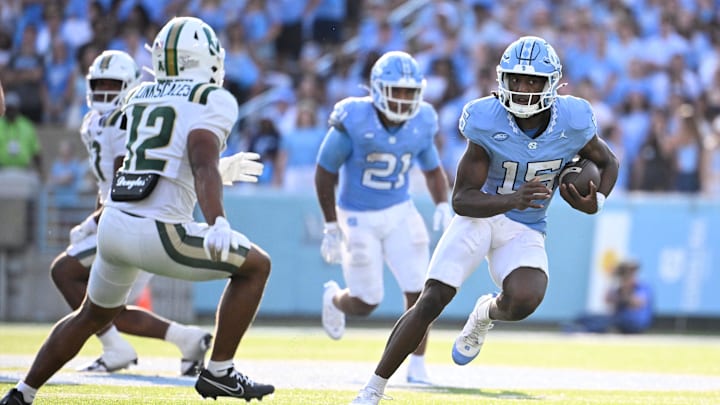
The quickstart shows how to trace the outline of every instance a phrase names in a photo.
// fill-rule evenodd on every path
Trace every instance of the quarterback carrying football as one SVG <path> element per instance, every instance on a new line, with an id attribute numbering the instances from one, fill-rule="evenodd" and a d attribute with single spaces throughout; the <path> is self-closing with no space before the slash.
<path id="1" fill-rule="evenodd" d="M 576 209 L 591 214 L 599 211 L 605 198 L 613 189 L 618 174 L 618 161 L 605 142 L 598 137 L 592 108 L 585 99 L 557 95 L 563 68 L 554 49 L 543 39 L 529 36 L 520 38 L 507 47 L 497 67 L 498 94 L 470 101 L 464 107 L 459 122 L 459 130 L 468 140 L 466 149 L 459 163 L 452 201 L 456 215 L 436 247 L 431 260 L 424 288 L 417 303 L 403 315 L 394 328 L 374 374 L 352 403 L 357 404 L 377 404 L 383 397 L 388 379 L 422 339 L 429 326 L 439 315 L 471 273 L 487 258 L 490 274 L 501 293 L 480 296 L 451 352 L 455 363 L 465 365 L 477 356 L 494 321 L 519 321 L 532 314 L 544 298 L 548 280 L 548 262 L 545 248 L 546 212 L 562 169 L 576 154 L 593 161 L 601 171 L 601 182 L 586 196 L 581 196 L 574 187 L 561 186 L 560 193 Z"/>

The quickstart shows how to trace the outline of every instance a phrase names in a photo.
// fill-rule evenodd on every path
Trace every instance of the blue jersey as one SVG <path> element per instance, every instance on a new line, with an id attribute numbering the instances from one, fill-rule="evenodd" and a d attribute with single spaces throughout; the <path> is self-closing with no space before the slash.
<path id="1" fill-rule="evenodd" d="M 438 130 L 437 114 L 430 104 L 423 102 L 417 115 L 396 128 L 388 129 L 383 126 L 373 105 L 370 97 L 349 97 L 337 103 L 329 119 L 330 128 L 320 148 L 317 161 L 320 166 L 331 173 L 339 173 L 339 185 L 338 206 L 345 209 L 357 211 L 380 210 L 410 199 L 408 188 L 408 172 L 415 162 L 425 171 L 437 168 L 440 164 L 439 155 L 434 143 L 434 137 Z"/>
<path id="2" fill-rule="evenodd" d="M 459 129 L 468 140 L 484 148 L 490 159 L 488 177 L 482 188 L 483 192 L 495 195 L 509 194 L 514 192 L 524 183 L 537 177 L 550 189 L 554 192 L 558 185 L 559 172 L 591 139 L 597 132 L 596 123 L 591 106 L 586 100 L 570 96 L 558 96 L 551 108 L 550 122 L 544 132 L 535 138 L 530 137 L 517 127 L 514 117 L 505 109 L 495 97 L 490 96 L 472 101 L 465 105 L 459 124 Z M 551 199 L 543 201 L 544 208 L 528 208 L 524 210 L 511 210 L 505 213 L 507 217 L 544 233 L 546 229 L 546 212 Z"/>

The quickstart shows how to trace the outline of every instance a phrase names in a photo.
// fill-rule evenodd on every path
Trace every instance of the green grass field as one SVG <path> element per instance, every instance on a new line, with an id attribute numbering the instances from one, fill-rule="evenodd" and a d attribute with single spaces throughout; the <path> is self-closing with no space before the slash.
<path id="1" fill-rule="evenodd" d="M 713 404 L 720 404 L 720 337 L 691 338 L 676 336 L 588 336 L 492 331 L 480 357 L 473 364 L 499 368 L 516 367 L 520 370 L 533 370 L 530 378 L 555 370 L 588 371 L 628 373 L 650 373 L 654 376 L 709 378 L 710 386 L 689 390 L 675 389 L 669 390 L 661 385 L 636 390 L 592 389 L 574 389 L 570 380 L 568 389 L 506 389 L 454 386 L 413 387 L 392 382 L 385 393 L 395 400 L 381 402 L 389 404 Z M 320 364 L 328 362 L 357 362 L 359 368 L 371 370 L 379 358 L 389 331 L 385 329 L 349 329 L 345 338 L 337 342 L 329 340 L 319 328 L 284 328 L 258 327 L 250 330 L 236 356 L 236 361 L 276 362 L 287 361 L 316 361 Z M 207 402 L 201 399 L 190 385 L 175 386 L 159 385 L 114 385 L 86 384 L 81 381 L 77 384 L 47 384 L 40 392 L 34 404 L 159 404 L 244 403 L 233 399 L 220 399 L 216 402 Z M 12 357 L 33 355 L 49 331 L 50 325 L 0 324 L 0 390 L 7 391 L 26 370 L 29 365 L 8 361 Z M 333 386 L 332 373 L 320 390 L 311 384 L 306 388 L 284 388 L 280 382 L 261 380 L 279 385 L 276 393 L 261 402 L 272 404 L 345 404 L 350 402 L 363 382 L 359 382 L 355 388 L 344 386 L 337 390 L 328 388 Z M 461 374 L 469 369 L 453 366 L 448 352 L 457 331 L 435 330 L 431 336 L 427 357 L 430 372 L 435 378 L 440 368 Z M 177 348 L 164 342 L 128 336 L 141 358 L 167 357 L 168 363 L 177 364 Z M 94 357 L 101 351 L 97 339 L 90 339 L 79 356 Z M 81 375 L 67 368 L 61 372 L 70 375 Z M 139 373 L 132 369 L 121 373 L 131 375 Z M 313 370 L 296 369 L 301 374 Z M 342 369 L 334 375 L 342 376 Z"/>

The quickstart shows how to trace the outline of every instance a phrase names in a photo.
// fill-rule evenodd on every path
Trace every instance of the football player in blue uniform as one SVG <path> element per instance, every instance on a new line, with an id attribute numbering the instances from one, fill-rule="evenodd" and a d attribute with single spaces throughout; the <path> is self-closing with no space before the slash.
<path id="1" fill-rule="evenodd" d="M 458 128 L 469 141 L 459 164 L 452 202 L 456 215 L 434 251 L 423 292 L 415 305 L 403 315 L 394 328 L 375 373 L 353 402 L 357 404 L 377 404 L 382 398 L 388 379 L 422 340 L 427 329 L 452 299 L 465 280 L 487 258 L 491 277 L 502 292 L 480 296 L 463 329 L 453 345 L 452 358 L 458 365 L 466 364 L 477 356 L 493 321 L 519 321 L 533 313 L 544 298 L 548 281 L 548 262 L 544 243 L 547 209 L 558 183 L 558 175 L 565 164 L 577 155 L 593 161 L 601 171 L 601 184 L 590 184 L 590 193 L 585 196 L 579 194 L 574 186 L 560 186 L 560 194 L 573 208 L 589 214 L 598 213 L 614 186 L 618 171 L 618 160 L 597 133 L 596 123 L 590 104 L 585 100 L 570 96 L 558 96 L 562 71 L 560 60 L 551 45 L 539 37 L 521 37 L 506 49 L 497 68 L 498 93 L 465 104 Z"/>
<path id="2" fill-rule="evenodd" d="M 318 199 L 325 219 L 324 238 L 320 249 L 327 263 L 341 263 L 346 287 L 342 290 L 334 280 L 325 284 L 322 317 L 323 327 L 332 339 L 341 339 L 345 328 L 345 315 L 368 316 L 383 300 L 383 267 L 386 262 L 404 294 L 406 308 L 410 308 L 416 301 L 423 286 L 429 255 L 429 236 L 424 222 L 411 199 L 409 191 L 409 171 L 416 163 L 422 171 L 435 206 L 434 230 L 445 229 L 452 215 L 448 202 L 449 187 L 447 177 L 440 163 L 439 154 L 434 142 L 438 129 L 437 113 L 430 104 L 421 100 L 426 81 L 412 55 L 394 50 L 385 54 L 376 61 L 371 71 L 369 96 L 347 98 L 337 103 L 329 119 L 330 128 L 318 153 L 315 182 Z M 429 383 L 424 361 L 426 338 L 424 334 L 414 347 L 408 368 L 408 382 Z M 336 199 L 335 184 L 339 185 Z"/>

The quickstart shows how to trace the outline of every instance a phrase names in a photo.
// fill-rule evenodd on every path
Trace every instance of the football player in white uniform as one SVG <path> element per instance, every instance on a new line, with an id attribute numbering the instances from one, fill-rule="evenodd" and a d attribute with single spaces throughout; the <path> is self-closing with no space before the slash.
<path id="1" fill-rule="evenodd" d="M 217 312 L 215 337 L 210 360 L 195 384 L 196 391 L 203 397 L 229 396 L 248 400 L 274 393 L 274 386 L 255 382 L 235 369 L 233 359 L 240 341 L 254 318 L 269 276 L 271 264 L 269 255 L 242 234 L 231 229 L 224 212 L 219 157 L 238 114 L 237 101 L 222 86 L 225 53 L 213 29 L 201 20 L 193 17 L 175 17 L 159 31 L 152 45 L 153 69 L 156 81 L 144 83 L 130 92 L 123 107 L 127 122 L 127 153 L 122 167 L 115 175 L 109 199 L 106 203 L 97 230 L 97 255 L 92 267 L 85 300 L 79 309 L 58 322 L 41 348 L 25 378 L 3 398 L 8 402 L 31 403 L 40 387 L 80 350 L 88 338 L 120 313 L 140 269 L 170 277 L 194 281 L 228 279 Z M 193 216 L 196 203 L 208 223 L 195 222 Z"/>
<path id="2" fill-rule="evenodd" d="M 89 166 L 95 176 L 98 187 L 97 209 L 101 210 L 109 195 L 113 175 L 120 166 L 125 155 L 125 119 L 120 108 L 120 102 L 127 92 L 140 83 L 140 70 L 131 56 L 124 52 L 112 50 L 101 53 L 90 66 L 87 76 L 87 103 L 90 109 L 83 120 L 80 133 L 89 155 Z M 126 301 L 129 306 L 116 317 L 113 323 L 96 334 L 103 345 L 103 354 L 91 364 L 81 367 L 80 371 L 101 371 L 112 372 L 137 363 L 137 355 L 134 349 L 118 332 L 166 340 L 175 344 L 182 353 L 181 375 L 197 375 L 202 367 L 212 336 L 201 328 L 169 321 L 139 307 L 129 305 L 135 302 L 152 277 L 152 273 L 140 272 Z M 70 246 L 53 261 L 50 271 L 54 283 L 73 310 L 80 306 L 85 295 L 91 265 L 95 258 L 97 242 L 95 212 L 70 231 Z"/>

